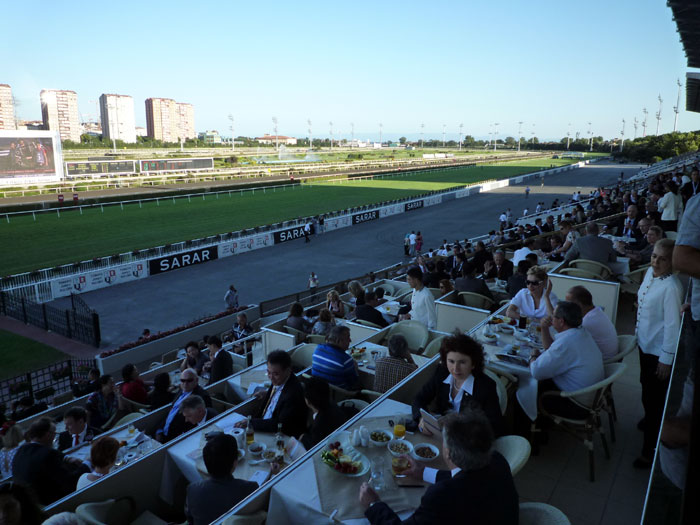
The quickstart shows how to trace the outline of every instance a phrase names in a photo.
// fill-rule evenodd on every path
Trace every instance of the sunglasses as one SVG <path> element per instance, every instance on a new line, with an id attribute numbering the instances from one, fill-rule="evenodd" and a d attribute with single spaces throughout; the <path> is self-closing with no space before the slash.
<path id="1" fill-rule="evenodd" d="M 529 287 L 529 285 L 535 286 L 539 286 L 538 285 L 542 284 L 542 281 L 533 281 L 527 280 L 526 283 Z"/>

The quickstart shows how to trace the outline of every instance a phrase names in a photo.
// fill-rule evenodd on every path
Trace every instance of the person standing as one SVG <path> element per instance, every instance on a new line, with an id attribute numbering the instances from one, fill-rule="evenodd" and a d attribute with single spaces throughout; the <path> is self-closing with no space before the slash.
<path id="1" fill-rule="evenodd" d="M 308 284 L 307 286 L 309 290 L 311 299 L 313 301 L 316 295 L 316 290 L 318 286 L 319 282 L 319 280 L 315 273 L 312 271 L 308 280 Z"/>
<path id="2" fill-rule="evenodd" d="M 433 294 L 423 285 L 423 274 L 419 268 L 415 267 L 411 267 L 407 272 L 407 281 L 413 290 L 411 298 L 411 308 L 410 313 L 404 315 L 404 319 L 413 319 L 421 322 L 426 325 L 428 329 L 435 329 L 436 325 L 436 309 Z"/>
<path id="3" fill-rule="evenodd" d="M 303 231 L 305 240 L 305 243 L 309 243 L 310 241 L 311 227 L 311 223 L 307 222 L 304 227 Z"/>
<path id="4" fill-rule="evenodd" d="M 507 227 L 507 216 L 505 212 L 502 212 L 499 218 L 500 228 L 502 230 L 506 229 Z"/>
<path id="5" fill-rule="evenodd" d="M 416 252 L 416 247 L 417 237 L 415 231 L 412 231 L 410 235 L 409 236 L 409 254 L 411 257 L 415 256 Z"/>
<path id="6" fill-rule="evenodd" d="M 418 231 L 416 235 L 416 243 L 415 248 L 416 254 L 420 255 L 423 245 L 423 237 L 420 231 Z"/>
<path id="7" fill-rule="evenodd" d="M 226 310 L 231 310 L 239 306 L 238 293 L 234 285 L 232 283 L 224 296 L 225 306 Z"/>
<path id="8" fill-rule="evenodd" d="M 207 341 L 207 346 L 209 350 L 210 361 L 203 366 L 204 372 L 209 371 L 210 375 L 208 386 L 233 374 L 233 361 L 231 356 L 227 351 L 222 349 L 222 341 L 216 336 L 210 336 Z"/>
<path id="9" fill-rule="evenodd" d="M 410 256 L 410 233 L 407 233 L 404 238 L 404 252 L 406 256 Z"/>
<path id="10" fill-rule="evenodd" d="M 527 199 L 529 196 L 531 190 L 530 189 L 529 185 L 527 185 L 525 191 L 525 198 Z"/>

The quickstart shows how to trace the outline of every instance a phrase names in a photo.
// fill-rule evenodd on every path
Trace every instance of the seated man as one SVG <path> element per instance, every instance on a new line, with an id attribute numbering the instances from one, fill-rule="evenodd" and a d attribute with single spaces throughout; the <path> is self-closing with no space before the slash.
<path id="1" fill-rule="evenodd" d="M 553 318 L 545 317 L 541 320 L 541 331 L 544 350 L 540 355 L 531 357 L 530 362 L 530 371 L 533 377 L 540 382 L 540 391 L 550 390 L 573 391 L 588 387 L 604 378 L 604 373 L 602 355 L 591 335 L 582 326 L 582 312 L 578 305 L 565 301 L 561 301 L 555 306 Z M 544 408 L 551 413 L 564 417 L 579 418 L 587 418 L 588 412 L 568 398 L 548 396 L 542 399 Z M 553 340 L 549 330 L 552 325 L 558 333 Z"/>
<path id="2" fill-rule="evenodd" d="M 630 264 L 634 266 L 640 266 L 651 263 L 651 255 L 653 251 L 655 243 L 659 240 L 663 238 L 663 231 L 661 227 L 657 226 L 652 226 L 648 228 L 646 236 L 646 243 L 640 250 L 626 250 L 625 253 L 630 259 Z"/>
<path id="3" fill-rule="evenodd" d="M 79 406 L 74 406 L 65 412 L 64 417 L 64 422 L 66 430 L 59 434 L 58 448 L 61 451 L 74 447 L 86 442 L 90 442 L 100 433 L 100 429 L 92 427 L 87 424 L 88 415 L 86 410 Z"/>
<path id="4" fill-rule="evenodd" d="M 255 395 L 262 398 L 262 406 L 253 414 L 252 423 L 254 430 L 264 432 L 276 432 L 278 423 L 282 424 L 282 432 L 289 436 L 299 437 L 306 429 L 306 423 L 308 410 L 304 400 L 303 390 L 300 382 L 292 370 L 292 363 L 290 355 L 281 349 L 269 353 L 267 360 L 267 372 L 271 385 L 269 389 L 261 391 Z M 247 421 L 240 421 L 234 425 L 239 428 L 243 428 L 247 425 Z"/>
<path id="5" fill-rule="evenodd" d="M 189 395 L 181 402 L 181 411 L 184 419 L 187 425 L 185 432 L 195 427 L 203 424 L 217 415 L 219 414 L 215 409 L 206 406 L 204 401 L 199 395 Z"/>
<path id="6" fill-rule="evenodd" d="M 359 305 L 356 308 L 355 312 L 357 319 L 367 321 L 375 324 L 383 328 L 389 325 L 382 315 L 376 308 L 379 304 L 376 293 L 372 291 L 365 293 L 365 304 Z"/>
<path id="7" fill-rule="evenodd" d="M 310 429 L 301 436 L 299 440 L 307 450 L 314 446 L 337 429 L 349 419 L 349 414 L 347 414 L 335 403 L 331 401 L 328 383 L 319 378 L 312 377 L 304 384 L 304 396 L 306 404 L 312 412 L 313 421 Z"/>
<path id="8" fill-rule="evenodd" d="M 575 240 L 571 248 L 567 252 L 564 260 L 568 262 L 577 259 L 584 259 L 597 262 L 603 264 L 616 261 L 617 257 L 611 240 L 599 236 L 599 229 L 597 223 L 591 222 L 586 225 L 586 235 Z"/>
<path id="9" fill-rule="evenodd" d="M 591 294 L 584 286 L 574 286 L 566 293 L 566 301 L 572 302 L 578 305 L 581 309 L 583 317 L 582 324 L 583 328 L 587 330 L 593 338 L 601 352 L 602 356 L 604 360 L 614 357 L 618 351 L 618 342 L 616 329 L 611 321 L 601 308 L 594 305 Z"/>
<path id="10" fill-rule="evenodd" d="M 181 394 L 175 399 L 162 427 L 155 432 L 155 439 L 164 443 L 176 437 L 189 430 L 188 425 L 183 416 L 181 410 L 181 406 L 184 400 L 189 396 L 193 394 L 202 398 L 207 406 L 211 406 L 211 399 L 209 395 L 198 383 L 199 378 L 193 369 L 185 369 L 181 374 L 180 378 L 181 386 Z"/>
<path id="11" fill-rule="evenodd" d="M 550 261 L 556 262 L 560 262 L 564 260 L 564 255 L 560 254 L 560 249 L 563 245 L 562 238 L 558 234 L 554 234 L 549 238 L 550 248 L 547 256 Z"/>
<path id="12" fill-rule="evenodd" d="M 400 334 L 393 334 L 388 342 L 388 356 L 380 358 L 376 360 L 376 366 L 373 389 L 376 392 L 383 393 L 390 389 L 416 370 L 417 366 L 413 360 L 405 337 Z"/>
<path id="13" fill-rule="evenodd" d="M 239 313 L 237 317 L 237 324 L 233 326 L 232 333 L 234 341 L 237 341 L 253 334 L 254 330 L 248 323 L 247 315 L 244 313 Z M 249 340 L 244 343 L 235 345 L 233 348 L 235 353 L 242 354 L 252 351 L 255 341 Z"/>
<path id="14" fill-rule="evenodd" d="M 366 482 L 361 485 L 359 498 L 361 504 L 367 508 L 365 515 L 371 524 L 455 524 L 459 523 L 490 524 L 518 524 L 519 508 L 518 496 L 508 463 L 502 455 L 492 450 L 493 434 L 484 415 L 476 410 L 461 414 L 452 414 L 446 417 L 442 429 L 443 440 L 442 455 L 450 471 L 438 472 L 419 463 L 406 456 L 411 466 L 405 473 L 412 477 L 434 483 L 427 488 L 419 506 L 410 518 L 403 522 Z"/>
<path id="15" fill-rule="evenodd" d="M 462 276 L 455 280 L 454 288 L 458 292 L 468 292 L 480 294 L 493 300 L 493 296 L 491 292 L 483 279 L 476 278 L 476 267 L 471 263 L 464 264 Z"/>
<path id="16" fill-rule="evenodd" d="M 238 448 L 236 440 L 232 435 L 221 433 L 208 438 L 203 450 L 203 461 L 211 478 L 189 484 L 187 490 L 185 512 L 188 525 L 206 525 L 215 521 L 220 516 L 236 505 L 259 487 L 258 483 L 234 478 L 233 473 L 237 465 Z M 272 463 L 270 469 L 270 475 L 276 474 L 279 470 L 279 464 Z"/>
<path id="17" fill-rule="evenodd" d="M 351 342 L 349 328 L 345 326 L 334 326 L 326 337 L 326 343 L 319 344 L 316 348 L 312 357 L 312 376 L 319 377 L 332 384 L 345 389 L 359 389 L 359 375 L 355 361 L 347 352 Z"/>
<path id="18" fill-rule="evenodd" d="M 507 293 L 514 297 L 518 292 L 527 287 L 527 273 L 530 267 L 532 266 L 530 262 L 526 260 L 521 260 L 517 265 L 517 271 L 508 279 L 507 288 L 506 286 Z"/>
<path id="19" fill-rule="evenodd" d="M 35 403 L 33 398 L 30 396 L 26 396 L 17 401 L 12 403 L 12 410 L 10 418 L 14 421 L 20 421 L 35 415 L 48 409 L 48 406 L 45 402 Z"/>
<path id="20" fill-rule="evenodd" d="M 506 281 L 513 275 L 514 269 L 514 263 L 507 259 L 503 250 L 499 249 L 494 252 L 493 261 L 486 261 L 484 265 L 484 279 L 497 279 Z"/>
<path id="21" fill-rule="evenodd" d="M 51 447 L 56 433 L 56 427 L 50 418 L 44 417 L 33 423 L 29 428 L 26 435 L 29 442 L 19 448 L 12 462 L 12 469 L 13 481 L 32 488 L 41 504 L 47 505 L 67 495 L 76 489 L 77 481 L 81 474 L 90 472 L 90 468 L 79 459 L 66 456 Z"/>
<path id="22" fill-rule="evenodd" d="M 536 243 L 535 239 L 529 238 L 523 242 L 523 247 L 515 251 L 511 260 L 513 265 L 517 265 L 520 261 L 525 259 L 526 255 L 531 253 L 535 253 L 533 249 Z"/>

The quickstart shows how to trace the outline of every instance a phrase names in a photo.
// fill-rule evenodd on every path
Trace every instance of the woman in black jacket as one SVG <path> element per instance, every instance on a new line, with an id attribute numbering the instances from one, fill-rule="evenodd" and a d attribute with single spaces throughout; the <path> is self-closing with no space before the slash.
<path id="1" fill-rule="evenodd" d="M 458 332 L 443 340 L 440 351 L 441 361 L 434 375 L 423 387 L 414 400 L 412 408 L 414 420 L 418 422 L 419 430 L 426 435 L 431 434 L 423 423 L 420 410 L 423 409 L 429 412 L 444 415 L 450 412 L 463 412 L 468 407 L 482 410 L 490 422 L 495 435 L 499 436 L 503 434 L 503 421 L 495 382 L 483 373 L 484 367 L 484 357 L 482 345 L 467 335 Z"/>
<path id="2" fill-rule="evenodd" d="M 307 406 L 312 410 L 313 418 L 310 429 L 299 438 L 301 442 L 307 450 L 314 446 L 333 432 L 348 420 L 350 416 L 334 403 L 330 399 L 330 389 L 328 385 L 323 379 L 312 377 L 304 383 L 304 396 Z"/>

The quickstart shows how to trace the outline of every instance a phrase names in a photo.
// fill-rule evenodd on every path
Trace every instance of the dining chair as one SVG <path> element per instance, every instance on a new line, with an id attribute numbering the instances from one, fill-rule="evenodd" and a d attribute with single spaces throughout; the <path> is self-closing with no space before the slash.
<path id="1" fill-rule="evenodd" d="M 487 310 L 491 309 L 495 303 L 492 299 L 480 294 L 471 292 L 459 292 L 459 297 L 460 301 L 464 306 Z"/>
<path id="2" fill-rule="evenodd" d="M 604 280 L 598 274 L 585 270 L 578 268 L 562 268 L 558 270 L 559 274 L 577 277 L 594 280 Z"/>
<path id="3" fill-rule="evenodd" d="M 424 349 L 428 341 L 429 336 L 429 332 L 425 324 L 415 320 L 404 320 L 392 325 L 387 334 L 386 339 L 387 341 L 393 334 L 401 334 L 406 338 L 409 349 L 417 353 Z"/>
<path id="4" fill-rule="evenodd" d="M 555 507 L 544 503 L 529 502 L 519 504 L 519 525 L 570 525 L 570 521 L 564 513 Z"/>
<path id="5" fill-rule="evenodd" d="M 307 344 L 303 344 L 296 348 L 291 355 L 292 363 L 295 367 L 299 367 L 301 369 L 305 369 L 312 366 L 312 357 L 317 345 L 308 343 Z"/>
<path id="6" fill-rule="evenodd" d="M 379 325 L 375 323 L 361 319 L 355 319 L 353 322 L 364 326 L 381 329 L 382 327 Z"/>
<path id="7" fill-rule="evenodd" d="M 515 476 L 527 462 L 531 453 L 531 446 L 528 440 L 521 436 L 515 435 L 502 436 L 494 440 L 493 445 L 493 449 L 500 453 L 507 461 L 510 467 L 512 476 Z"/>
<path id="8" fill-rule="evenodd" d="M 613 273 L 611 269 L 607 265 L 594 261 L 586 259 L 577 259 L 569 262 L 569 268 L 576 268 L 585 270 L 598 275 L 603 279 L 609 278 Z"/>
<path id="9" fill-rule="evenodd" d="M 442 340 L 447 336 L 440 336 L 430 341 L 421 355 L 425 357 L 432 357 L 438 353 L 442 344 Z"/>

